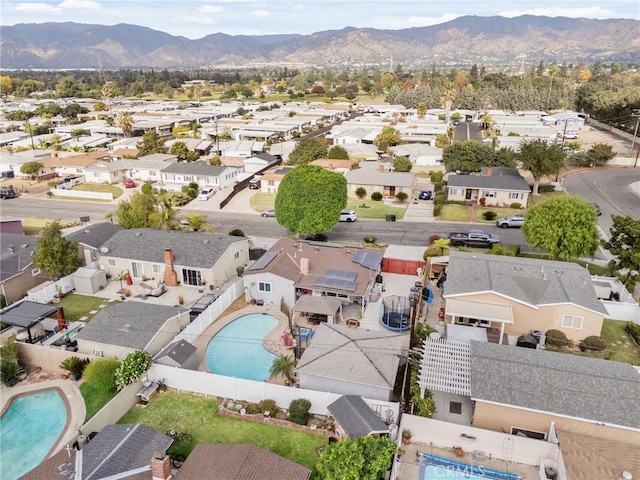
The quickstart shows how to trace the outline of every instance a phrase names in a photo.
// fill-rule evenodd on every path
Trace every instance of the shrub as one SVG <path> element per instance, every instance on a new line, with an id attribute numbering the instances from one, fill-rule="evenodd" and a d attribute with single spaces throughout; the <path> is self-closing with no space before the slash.
<path id="1" fill-rule="evenodd" d="M 252 403 L 251 401 L 251 403 L 247 403 L 245 406 L 245 410 L 246 414 L 252 415 L 256 415 L 254 414 L 258 413 L 258 406 L 256 403 Z"/>
<path id="2" fill-rule="evenodd" d="M 436 217 L 440 215 L 442 207 L 442 205 L 438 205 L 438 204 L 434 206 L 434 208 L 433 213 Z"/>
<path id="3" fill-rule="evenodd" d="M 373 236 L 365 236 L 363 240 L 365 244 L 374 244 L 377 240 L 377 238 Z"/>
<path id="4" fill-rule="evenodd" d="M 640 344 L 640 325 L 638 325 L 632 322 L 627 322 L 627 324 L 625 328 L 626 332 L 631 336 L 636 343 L 636 344 Z"/>
<path id="5" fill-rule="evenodd" d="M 259 413 L 263 413 L 268 412 L 271 417 L 275 417 L 280 409 L 277 406 L 275 401 L 271 399 L 266 399 L 259 402 L 257 406 Z"/>
<path id="6" fill-rule="evenodd" d="M 12 384 L 18 376 L 20 371 L 20 367 L 17 363 L 3 359 L 0 362 L 0 382 L 7 384 Z"/>
<path id="7" fill-rule="evenodd" d="M 428 245 L 433 245 L 433 243 L 437 240 L 441 239 L 442 237 L 438 235 L 431 235 L 428 240 Z"/>
<path id="8" fill-rule="evenodd" d="M 439 193 L 437 192 L 442 192 L 444 185 L 444 183 L 442 182 L 435 182 L 434 185 L 434 192 Z"/>
<path id="9" fill-rule="evenodd" d="M 487 211 L 482 214 L 483 219 L 490 221 L 496 219 L 497 215 L 497 213 L 493 211 Z"/>
<path id="10" fill-rule="evenodd" d="M 441 256 L 443 252 L 442 253 L 442 248 L 439 247 L 435 245 L 431 245 L 424 251 L 423 256 L 423 260 L 424 258 L 425 262 L 428 257 Z"/>
<path id="11" fill-rule="evenodd" d="M 545 344 L 552 347 L 564 347 L 568 345 L 568 341 L 565 333 L 559 330 L 555 329 L 551 329 L 546 332 L 546 339 Z"/>
<path id="12" fill-rule="evenodd" d="M 112 392 L 116 391 L 115 372 L 121 364 L 118 360 L 110 358 L 95 359 L 87 365 L 83 373 L 85 382 L 90 384 L 97 389 L 106 392 Z"/>
<path id="13" fill-rule="evenodd" d="M 360 187 L 356 189 L 355 193 L 357 197 L 361 200 L 366 197 L 367 193 L 366 189 L 362 188 L 364 187 Z"/>
<path id="14" fill-rule="evenodd" d="M 115 372 L 116 385 L 119 391 L 128 385 L 133 383 L 141 377 L 148 369 L 152 363 L 151 356 L 147 353 L 139 350 L 127 355 Z"/>
<path id="15" fill-rule="evenodd" d="M 516 209 L 521 209 L 522 207 L 521 203 L 517 202 L 514 202 L 509 205 L 509 208 Z"/>
<path id="16" fill-rule="evenodd" d="M 371 200 L 376 201 L 381 201 L 383 197 L 383 194 L 380 192 L 373 192 L 371 195 Z"/>
<path id="17" fill-rule="evenodd" d="M 581 342 L 585 345 L 586 349 L 591 350 L 599 351 L 604 350 L 607 346 L 606 342 L 600 337 L 596 336 L 590 336 L 586 338 Z"/>
<path id="18" fill-rule="evenodd" d="M 434 205 L 443 205 L 445 201 L 445 196 L 443 193 L 439 193 L 435 195 L 434 200 Z"/>
<path id="19" fill-rule="evenodd" d="M 144 183 L 141 187 L 141 192 L 146 195 L 148 195 L 152 194 L 153 188 L 151 184 L 149 183 Z"/>
<path id="20" fill-rule="evenodd" d="M 290 402 L 289 408 L 289 420 L 295 423 L 302 425 L 306 425 L 308 421 L 309 415 L 309 410 L 311 406 L 311 402 L 306 399 L 295 399 Z"/>
<path id="21" fill-rule="evenodd" d="M 497 243 L 492 245 L 489 253 L 495 255 L 503 255 L 501 256 L 507 255 L 507 251 L 505 247 L 502 245 Z"/>
<path id="22" fill-rule="evenodd" d="M 65 359 L 60 363 L 59 367 L 67 371 L 77 379 L 81 378 L 86 366 L 88 365 L 89 361 L 88 359 L 80 359 L 79 357 L 73 356 Z"/>
<path id="23" fill-rule="evenodd" d="M 237 228 L 228 232 L 228 235 L 231 236 L 244 237 L 246 236 L 242 230 Z"/>
<path id="24" fill-rule="evenodd" d="M 430 179 L 433 184 L 442 182 L 443 176 L 443 172 L 441 171 L 434 171 L 430 173 Z"/>
<path id="25" fill-rule="evenodd" d="M 519 245 L 515 244 L 517 245 L 512 245 L 509 247 L 509 251 L 507 255 L 512 256 L 516 256 L 516 257 L 520 255 L 521 248 L 520 245 Z"/>
<path id="26" fill-rule="evenodd" d="M 555 191 L 555 186 L 550 184 L 540 184 L 538 190 L 539 193 L 551 193 Z"/>
<path id="27" fill-rule="evenodd" d="M 405 192 L 398 192 L 395 196 L 396 199 L 402 203 L 403 202 L 407 200 L 408 196 L 409 195 Z"/>
<path id="28" fill-rule="evenodd" d="M 486 204 L 486 199 L 485 197 L 481 197 L 479 200 L 479 202 L 481 206 L 485 206 Z"/>

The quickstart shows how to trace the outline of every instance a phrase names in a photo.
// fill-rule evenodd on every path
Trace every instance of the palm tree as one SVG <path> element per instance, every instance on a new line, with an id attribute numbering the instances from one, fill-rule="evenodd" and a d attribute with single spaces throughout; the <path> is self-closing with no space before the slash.
<path id="1" fill-rule="evenodd" d="M 163 230 L 177 230 L 179 223 L 175 217 L 176 213 L 171 204 L 171 199 L 166 196 L 159 200 L 157 207 L 157 211 L 152 213 L 152 224 L 157 228 Z"/>
<path id="2" fill-rule="evenodd" d="M 188 224 L 188 228 L 192 230 L 197 232 L 199 231 L 204 232 L 213 233 L 213 228 L 210 224 L 206 223 L 206 215 L 198 215 L 193 212 L 189 212 L 187 219 Z"/>
<path id="3" fill-rule="evenodd" d="M 548 71 L 550 79 L 550 80 L 547 99 L 546 106 L 547 109 L 549 109 L 549 106 L 554 77 L 558 74 L 559 70 L 559 68 L 556 62 L 555 61 L 549 66 Z"/>
<path id="4" fill-rule="evenodd" d="M 282 375 L 286 377 L 288 381 L 292 384 L 294 383 L 293 372 L 295 367 L 297 363 L 296 359 L 292 356 L 286 355 L 282 355 L 275 359 L 274 358 L 272 365 L 270 369 L 270 373 L 271 377 L 278 375 Z"/>
<path id="5" fill-rule="evenodd" d="M 118 125 L 122 130 L 123 134 L 127 137 L 131 137 L 133 130 L 134 121 L 130 113 L 126 112 L 120 112 L 118 115 Z"/>

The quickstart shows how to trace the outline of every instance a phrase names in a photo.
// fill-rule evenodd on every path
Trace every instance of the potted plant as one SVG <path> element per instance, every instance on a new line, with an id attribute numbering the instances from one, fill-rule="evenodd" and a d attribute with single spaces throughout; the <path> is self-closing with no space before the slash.
<path id="1" fill-rule="evenodd" d="M 84 369 L 89 362 L 87 359 L 81 359 L 75 356 L 64 359 L 59 366 L 63 369 L 69 371 L 69 378 L 72 380 L 77 380 L 81 378 Z"/>
<path id="2" fill-rule="evenodd" d="M 410 429 L 404 428 L 401 435 L 403 443 L 404 444 L 406 445 L 410 444 L 411 439 L 412 437 L 412 433 Z"/>
<path id="3" fill-rule="evenodd" d="M 400 448 L 398 448 L 396 453 L 397 461 L 400 462 L 402 461 L 402 456 L 406 453 L 404 449 Z"/>

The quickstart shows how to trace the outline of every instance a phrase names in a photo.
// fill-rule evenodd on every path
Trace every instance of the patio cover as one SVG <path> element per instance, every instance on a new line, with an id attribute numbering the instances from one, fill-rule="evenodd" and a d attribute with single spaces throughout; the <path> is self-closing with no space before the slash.
<path id="1" fill-rule="evenodd" d="M 320 296 L 306 295 L 302 295 L 295 304 L 292 310 L 293 315 L 297 312 L 306 312 L 326 315 L 329 317 L 334 317 L 337 313 L 341 312 L 342 303 L 340 299 L 336 297 Z"/>
<path id="2" fill-rule="evenodd" d="M 448 340 L 468 343 L 472 340 L 477 341 L 488 342 L 486 328 L 473 327 L 455 324 L 446 324 L 446 336 Z"/>
<path id="3" fill-rule="evenodd" d="M 475 301 L 466 299 L 454 298 L 447 298 L 446 303 L 445 312 L 447 315 L 465 318 L 473 318 L 482 320 L 495 321 L 503 323 L 513 323 L 513 314 L 511 305 L 506 303 L 498 303 Z"/>
<path id="4" fill-rule="evenodd" d="M 57 307 L 30 301 L 24 301 L 18 304 L 15 304 L 5 309 L 0 315 L 0 323 L 23 328 L 27 330 L 30 343 L 32 341 L 30 329 L 35 325 L 45 318 L 57 312 Z"/>

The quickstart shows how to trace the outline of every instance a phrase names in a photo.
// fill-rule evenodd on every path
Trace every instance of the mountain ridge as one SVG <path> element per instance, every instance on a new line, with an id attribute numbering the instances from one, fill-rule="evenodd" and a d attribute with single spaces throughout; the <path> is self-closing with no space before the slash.
<path id="1" fill-rule="evenodd" d="M 25 23 L 2 27 L 0 42 L 0 63 L 3 69 L 60 68 L 176 68 L 246 66 L 257 64 L 289 64 L 323 66 L 362 66 L 387 65 L 391 61 L 411 68 L 476 64 L 491 65 L 511 65 L 523 56 L 533 61 L 575 61 L 636 62 L 640 61 L 640 21 L 625 19 L 594 20 L 590 19 L 525 15 L 515 18 L 466 16 L 438 25 L 395 30 L 348 27 L 309 34 L 233 35 L 218 32 L 193 40 L 141 26 L 121 23 L 112 26 L 69 22 Z"/>

